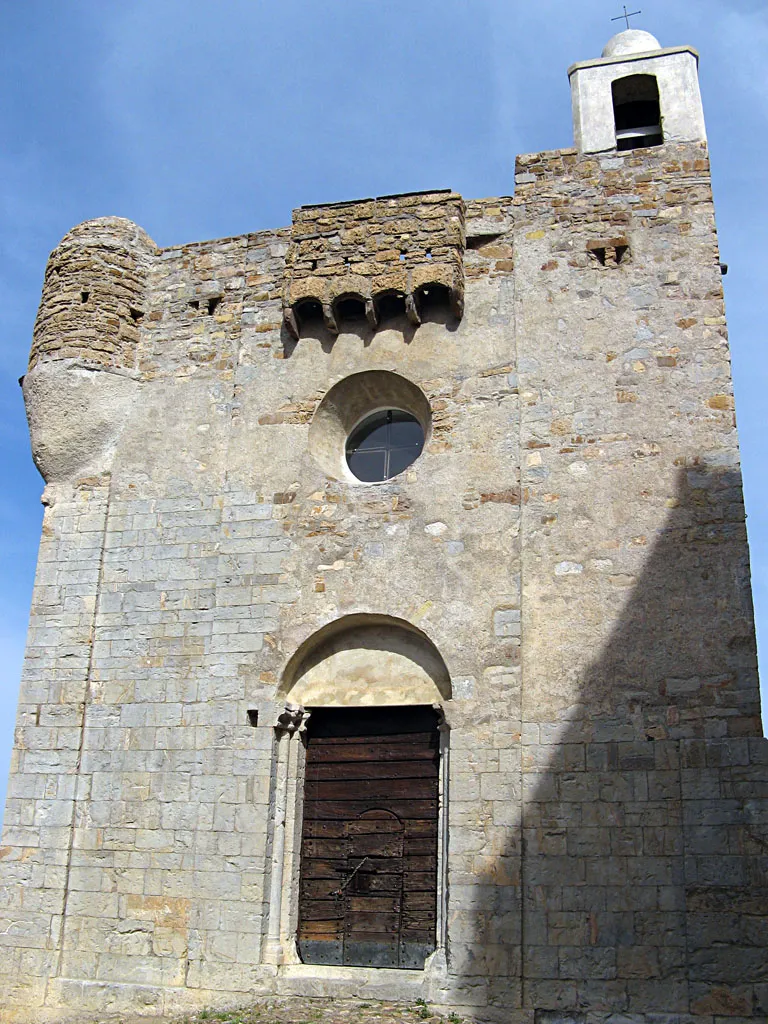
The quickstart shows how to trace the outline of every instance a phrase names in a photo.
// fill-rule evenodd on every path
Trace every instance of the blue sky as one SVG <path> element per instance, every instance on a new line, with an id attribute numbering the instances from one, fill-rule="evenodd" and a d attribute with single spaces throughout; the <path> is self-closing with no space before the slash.
<path id="1" fill-rule="evenodd" d="M 118 5 L 98 0 L 2 0 L 0 43 L 0 447 L 5 487 L 0 492 L 0 798 L 4 791 L 41 516 L 42 481 L 31 461 L 18 377 L 24 372 L 46 258 L 66 230 L 82 220 L 114 213 L 141 223 L 160 246 L 289 224 L 295 205 L 449 186 L 470 197 L 511 194 L 515 154 L 572 145 L 567 66 L 599 55 L 621 6 L 613 0 L 515 2 L 511 0 L 329 0 L 321 4 L 298 0 L 126 0 Z M 764 442 L 768 365 L 763 328 L 768 258 L 764 186 L 768 162 L 768 6 L 761 0 L 641 0 L 636 26 L 652 31 L 665 46 L 692 44 L 701 52 L 701 83 L 711 151 L 722 256 L 731 269 L 725 281 L 742 452 L 759 639 L 768 651 L 768 462 Z"/>

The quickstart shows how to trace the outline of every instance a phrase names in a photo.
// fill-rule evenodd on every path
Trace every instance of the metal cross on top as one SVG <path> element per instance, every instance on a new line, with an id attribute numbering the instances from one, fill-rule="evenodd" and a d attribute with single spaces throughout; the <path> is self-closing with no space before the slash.
<path id="1" fill-rule="evenodd" d="M 634 12 L 628 13 L 627 10 L 626 5 L 623 5 L 623 14 L 618 16 L 611 19 L 611 21 L 615 21 L 624 19 L 626 21 L 627 29 L 631 28 L 629 19 L 634 16 L 642 14 L 641 10 Z"/>

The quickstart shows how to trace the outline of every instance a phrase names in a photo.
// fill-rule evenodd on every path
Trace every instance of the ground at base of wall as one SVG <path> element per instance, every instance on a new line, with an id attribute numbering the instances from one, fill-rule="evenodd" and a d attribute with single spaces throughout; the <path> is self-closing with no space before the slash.
<path id="1" fill-rule="evenodd" d="M 78 1024 L 464 1024 L 465 1019 L 456 1014 L 438 1015 L 421 1000 L 410 1003 L 376 1001 L 315 999 L 296 997 L 270 999 L 228 1010 L 212 1009 L 179 1016 L 128 1017 L 124 1015 L 84 1017 Z"/>
<path id="2" fill-rule="evenodd" d="M 215 1008 L 203 1009 L 195 1013 L 141 1016 L 122 1013 L 93 1015 L 67 1019 L 69 1024 L 475 1024 L 475 1015 L 450 1010 L 444 1007 L 438 1012 L 421 998 L 409 1002 L 288 996 L 266 998 L 228 1009 Z M 765 1024 L 766 1017 L 701 1016 L 678 1013 L 581 1012 L 562 1010 L 510 1010 L 492 1018 L 506 1024 Z M 35 1017 L 24 1023 L 31 1024 Z"/>
<path id="3" fill-rule="evenodd" d="M 406 1002 L 324 998 L 290 997 L 269 998 L 230 1009 L 204 1009 L 193 1014 L 157 1016 L 99 1015 L 80 1018 L 72 1024 L 473 1024 L 474 1017 L 444 1009 L 438 1013 L 422 999 Z M 503 1016 L 507 1024 L 570 1024 L 757 1024 L 766 1021 L 763 1017 L 692 1016 L 684 1013 L 662 1013 L 640 1014 L 604 1012 L 596 1013 L 561 1010 L 540 1010 L 536 1011 L 511 1011 Z"/>

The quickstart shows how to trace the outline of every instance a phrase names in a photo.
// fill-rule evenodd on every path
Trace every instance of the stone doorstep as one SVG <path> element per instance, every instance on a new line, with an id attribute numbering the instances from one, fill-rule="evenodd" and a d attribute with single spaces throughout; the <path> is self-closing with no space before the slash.
<path id="1" fill-rule="evenodd" d="M 421 997 L 433 972 L 388 968 L 345 967 L 300 964 L 280 966 L 276 981 L 276 993 L 312 997 L 331 997 L 336 998 L 365 997 L 396 1000 L 414 1000 Z"/>

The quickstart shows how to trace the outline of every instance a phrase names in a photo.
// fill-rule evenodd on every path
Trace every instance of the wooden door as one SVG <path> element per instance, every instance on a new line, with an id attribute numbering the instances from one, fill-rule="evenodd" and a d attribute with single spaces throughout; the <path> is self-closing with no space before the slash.
<path id="1" fill-rule="evenodd" d="M 304 963 L 411 968 L 420 969 L 435 946 L 437 891 L 437 839 L 439 736 L 435 712 L 430 708 L 323 709 L 312 713 L 308 734 L 302 846 L 298 945 Z"/>

